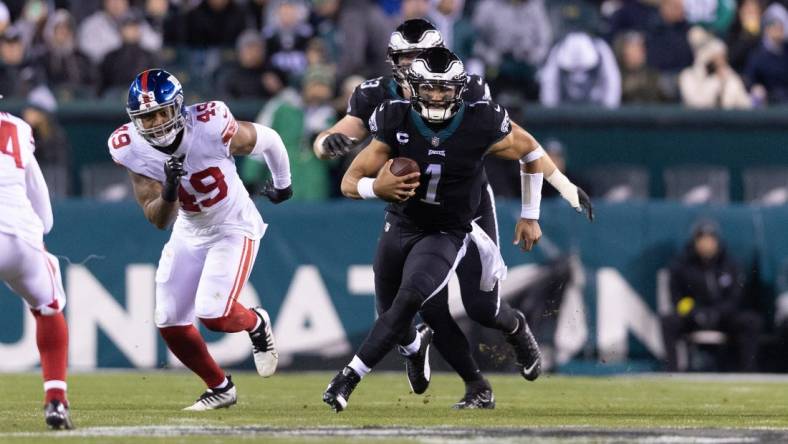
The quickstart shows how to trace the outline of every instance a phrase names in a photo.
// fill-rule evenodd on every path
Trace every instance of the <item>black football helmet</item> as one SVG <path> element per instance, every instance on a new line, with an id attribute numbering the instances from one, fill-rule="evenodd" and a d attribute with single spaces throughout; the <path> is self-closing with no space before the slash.
<path id="1" fill-rule="evenodd" d="M 462 62 L 454 53 L 444 47 L 437 47 L 424 50 L 417 56 L 408 69 L 406 80 L 411 93 L 411 101 L 414 109 L 424 118 L 429 121 L 436 122 L 444 121 L 452 117 L 460 108 L 463 101 L 462 97 L 467 81 L 467 75 Z"/>
<path id="2" fill-rule="evenodd" d="M 397 27 L 390 37 L 387 54 L 387 59 L 391 65 L 395 79 L 401 84 L 405 82 L 406 72 L 410 63 L 402 63 L 403 55 L 409 62 L 424 49 L 444 46 L 443 38 L 440 33 L 431 22 L 424 19 L 411 19 L 405 21 Z"/>

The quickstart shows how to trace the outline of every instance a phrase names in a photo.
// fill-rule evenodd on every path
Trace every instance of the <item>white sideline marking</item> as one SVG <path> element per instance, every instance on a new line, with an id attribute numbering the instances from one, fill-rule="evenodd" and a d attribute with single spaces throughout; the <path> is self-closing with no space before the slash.
<path id="1" fill-rule="evenodd" d="M 785 429 L 736 430 L 732 429 L 687 430 L 683 429 L 670 430 L 650 429 L 637 430 L 627 429 L 602 429 L 580 428 L 485 429 L 419 428 L 312 428 L 293 429 L 256 426 L 241 426 L 237 427 L 213 426 L 160 425 L 147 426 L 93 427 L 55 433 L 49 432 L 22 432 L 0 433 L 0 438 L 23 437 L 50 438 L 97 437 L 155 437 L 160 438 L 190 436 L 233 436 L 318 437 L 331 436 L 387 438 L 391 437 L 416 439 L 420 442 L 440 444 L 460 441 L 464 444 L 479 444 L 491 442 L 516 444 L 531 443 L 617 443 L 635 440 L 640 443 L 653 444 L 682 444 L 686 443 L 713 444 L 757 443 L 768 436 L 757 436 L 763 432 L 779 433 L 786 433 Z"/>

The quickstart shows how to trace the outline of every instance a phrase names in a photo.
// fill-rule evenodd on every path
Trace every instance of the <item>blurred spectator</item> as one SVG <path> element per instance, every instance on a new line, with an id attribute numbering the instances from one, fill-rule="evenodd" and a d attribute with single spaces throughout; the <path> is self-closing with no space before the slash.
<path id="1" fill-rule="evenodd" d="M 692 66 L 684 69 L 679 75 L 679 84 L 683 103 L 692 108 L 720 108 L 727 109 L 752 107 L 750 97 L 741 79 L 728 63 L 727 58 L 727 50 L 723 42 L 699 27 L 692 27 L 689 36 L 695 55 L 695 60 Z"/>
<path id="2" fill-rule="evenodd" d="M 657 18 L 658 14 L 656 7 L 660 0 L 624 0 L 617 2 L 608 2 L 612 8 L 612 12 L 607 10 L 608 20 L 608 35 L 612 41 L 620 33 L 633 30 L 640 31 L 646 31 L 649 24 Z"/>
<path id="3" fill-rule="evenodd" d="M 758 102 L 766 101 L 773 104 L 788 102 L 788 45 L 786 41 L 785 24 L 787 20 L 788 13 L 782 5 L 774 3 L 765 11 L 762 21 L 764 28 L 764 34 L 760 45 L 749 59 L 745 73 L 745 78 L 748 84 L 752 86 L 751 92 Z"/>
<path id="4" fill-rule="evenodd" d="M 670 287 L 671 301 L 674 313 L 662 317 L 663 336 L 667 358 L 667 370 L 678 371 L 676 345 L 682 335 L 699 330 L 719 330 L 726 334 L 737 348 L 738 358 L 734 365 L 739 371 L 755 372 L 758 337 L 761 327 L 761 320 L 757 313 L 742 308 L 744 283 L 740 268 L 728 254 L 724 246 L 717 223 L 704 219 L 693 228 L 692 239 L 687 243 L 685 251 L 670 264 Z"/>
<path id="5" fill-rule="evenodd" d="M 689 26 L 685 19 L 683 0 L 662 0 L 659 7 L 659 15 L 646 30 L 647 64 L 663 73 L 671 73 L 676 74 L 682 69 L 692 64 L 693 56 L 687 37 Z"/>
<path id="6" fill-rule="evenodd" d="M 67 10 L 61 9 L 54 12 L 48 20 L 44 32 L 44 38 L 47 49 L 42 61 L 49 86 L 55 90 L 62 98 L 71 98 L 93 94 L 98 80 L 96 69 L 88 58 L 76 48 L 75 31 L 75 25 L 73 19 Z"/>
<path id="7" fill-rule="evenodd" d="M 729 60 L 732 67 L 738 72 L 743 72 L 746 66 L 748 57 L 756 50 L 760 41 L 761 33 L 761 21 L 762 9 L 760 0 L 743 0 L 739 7 L 736 19 L 727 38 L 727 44 L 729 51 Z"/>
<path id="8" fill-rule="evenodd" d="M 103 0 L 78 0 L 70 3 L 68 8 L 74 17 L 76 23 L 82 23 L 83 20 L 101 8 Z"/>
<path id="9" fill-rule="evenodd" d="M 267 103 L 257 118 L 257 123 L 271 127 L 279 133 L 288 151 L 293 179 L 294 199 L 310 201 L 327 199 L 331 192 L 329 185 L 329 164 L 316 158 L 311 148 L 312 141 L 317 134 L 331 126 L 337 119 L 331 103 L 334 79 L 321 73 L 311 73 L 304 77 L 303 93 L 301 97 L 291 88 L 286 89 Z M 245 158 L 241 170 L 242 177 L 249 187 L 255 190 L 266 180 L 265 166 L 261 163 Z"/>
<path id="10" fill-rule="evenodd" d="M 599 33 L 602 29 L 599 2 L 590 0 L 551 0 L 546 3 L 553 33 L 555 39 L 561 39 L 569 33 L 579 31 L 595 34 Z"/>
<path id="11" fill-rule="evenodd" d="M 155 66 L 157 62 L 155 54 L 142 47 L 141 42 L 144 21 L 140 14 L 131 11 L 120 21 L 120 30 L 122 38 L 122 46 L 106 55 L 100 67 L 101 79 L 99 94 L 104 95 L 116 91 L 125 91 L 128 87 L 136 74 Z"/>
<path id="12" fill-rule="evenodd" d="M 0 39 L 0 94 L 7 98 L 24 98 L 34 88 L 43 82 L 43 76 L 27 54 L 22 35 L 18 28 L 12 26 L 7 29 Z"/>
<path id="13" fill-rule="evenodd" d="M 541 89 L 540 98 L 542 105 L 549 107 L 564 105 L 600 105 L 610 108 L 618 107 L 621 99 L 621 76 L 613 52 L 604 40 L 579 32 L 569 34 L 554 46 L 540 74 Z"/>
<path id="14" fill-rule="evenodd" d="M 42 57 L 46 51 L 46 47 L 43 34 L 45 25 L 47 23 L 50 11 L 49 3 L 43 0 L 30 0 L 26 2 L 21 15 L 14 25 L 21 31 L 29 56 L 33 59 L 36 60 Z"/>
<path id="15" fill-rule="evenodd" d="M 396 27 L 400 23 L 411 19 L 426 18 L 430 10 L 430 0 L 402 0 L 401 3 L 400 15 L 399 19 L 392 23 L 392 27 Z"/>
<path id="16" fill-rule="evenodd" d="M 170 4 L 169 0 L 145 0 L 144 5 L 144 11 L 145 19 L 154 31 L 161 36 L 165 45 L 172 45 L 180 43 L 180 38 L 181 26 L 180 15 L 176 7 Z"/>
<path id="17" fill-rule="evenodd" d="M 441 33 L 445 46 L 450 49 L 455 50 L 454 39 L 454 28 L 458 21 L 462 19 L 462 14 L 465 4 L 465 0 L 431 0 L 430 7 L 427 17 Z"/>
<path id="18" fill-rule="evenodd" d="M 736 0 L 683 0 L 687 22 L 693 25 L 700 25 L 718 35 L 725 35 L 729 29 L 735 17 L 737 7 Z"/>
<path id="19" fill-rule="evenodd" d="M 310 9 L 309 23 L 315 35 L 325 42 L 328 55 L 331 60 L 335 61 L 339 59 L 340 49 L 338 40 L 339 36 L 338 21 L 340 4 L 340 0 L 312 0 L 312 6 Z"/>
<path id="20" fill-rule="evenodd" d="M 71 159 L 71 147 L 65 132 L 55 116 L 57 104 L 53 96 L 44 89 L 36 89 L 29 95 L 28 102 L 23 109 L 22 118 L 32 127 L 35 140 L 35 157 L 45 170 L 47 166 L 57 166 L 64 171 L 69 171 Z M 63 193 L 68 193 L 68 190 L 62 190 Z"/>
<path id="21" fill-rule="evenodd" d="M 277 13 L 274 22 L 265 28 L 264 35 L 271 65 L 288 74 L 290 81 L 298 80 L 303 74 L 307 66 L 305 51 L 306 51 L 308 42 L 312 35 L 312 30 L 307 21 L 307 8 L 300 0 L 282 0 L 275 6 Z"/>
<path id="22" fill-rule="evenodd" d="M 542 64 L 552 44 L 552 33 L 543 0 L 481 0 L 476 7 L 472 21 L 478 32 L 474 53 L 486 66 L 486 71 L 490 75 L 491 87 L 497 92 L 503 89 L 511 89 L 524 90 L 527 96 L 535 96 L 535 74 L 537 67 Z"/>
<path id="23" fill-rule="evenodd" d="M 230 98 L 268 99 L 280 91 L 283 86 L 267 88 L 264 81 L 264 75 L 269 74 L 274 69 L 266 64 L 265 44 L 260 34 L 256 30 L 248 29 L 239 36 L 237 44 L 237 61 L 220 73 L 220 80 L 221 96 Z"/>
<path id="24" fill-rule="evenodd" d="M 670 98 L 661 85 L 659 72 L 650 67 L 646 63 L 646 49 L 644 36 L 640 32 L 630 31 L 617 36 L 615 43 L 615 51 L 621 72 L 622 92 L 622 102 L 629 104 L 644 104 L 668 101 Z"/>
<path id="25" fill-rule="evenodd" d="M 390 34 L 395 27 L 390 24 L 379 5 L 365 0 L 343 0 L 340 5 L 339 19 L 337 28 L 340 34 L 338 39 L 342 44 L 338 66 L 339 77 L 344 78 L 353 74 L 358 74 L 367 78 L 377 76 L 387 72 L 389 68 L 386 62 L 386 51 Z"/>
<path id="26" fill-rule="evenodd" d="M 188 45 L 195 47 L 208 47 L 215 46 L 232 47 L 240 34 L 247 26 L 247 21 L 243 9 L 232 0 L 202 0 L 198 6 L 188 12 L 186 16 L 186 41 Z"/>
<path id="27" fill-rule="evenodd" d="M 103 0 L 103 8 L 90 15 L 79 25 L 78 36 L 78 45 L 81 51 L 89 57 L 93 63 L 98 65 L 109 52 L 118 48 L 123 44 L 120 28 L 120 22 L 130 11 L 128 0 Z M 162 36 L 154 31 L 144 20 L 140 25 L 140 44 L 144 49 L 154 52 L 158 51 L 162 45 Z"/>
<path id="28" fill-rule="evenodd" d="M 2 35 L 6 30 L 11 23 L 11 19 L 10 14 L 8 8 L 4 2 L 0 1 L 0 35 Z"/>

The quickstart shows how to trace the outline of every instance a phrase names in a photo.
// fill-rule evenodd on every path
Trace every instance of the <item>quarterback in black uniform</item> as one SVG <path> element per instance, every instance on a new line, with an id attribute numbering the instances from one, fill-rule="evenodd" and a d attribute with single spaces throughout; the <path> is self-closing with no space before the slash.
<path id="1" fill-rule="evenodd" d="M 367 80 L 357 87 L 349 101 L 347 115 L 331 128 L 318 136 L 314 145 L 315 153 L 321 160 L 344 155 L 360 140 L 365 139 L 369 133 L 368 121 L 378 106 L 386 100 L 401 100 L 410 96 L 405 78 L 406 71 L 417 54 L 427 48 L 442 46 L 443 42 L 439 32 L 426 19 L 407 20 L 392 33 L 389 43 L 388 56 L 394 75 Z M 466 383 L 466 394 L 454 408 L 494 408 L 494 399 L 490 385 L 483 377 L 471 353 L 467 339 L 450 314 L 448 304 L 448 292 L 445 287 L 421 308 L 422 318 L 436 331 L 431 339 L 446 360 Z M 511 333 L 517 324 L 519 313 L 499 298 L 497 283 L 488 292 L 480 289 L 481 266 L 479 249 L 474 242 L 469 242 L 467 254 L 457 267 L 463 303 L 470 317 L 481 325 Z M 401 338 L 400 351 L 406 358 L 409 382 L 415 393 L 423 393 L 429 382 L 429 361 L 427 344 L 431 331 L 421 325 L 418 332 L 413 327 Z M 492 242 L 498 243 L 498 234 L 492 190 L 484 176 L 480 185 L 481 197 L 475 217 L 476 223 Z M 462 98 L 468 103 L 490 99 L 490 93 L 486 83 L 479 76 L 467 76 Z M 388 309 L 391 305 L 395 292 L 382 289 L 376 292 L 378 314 Z M 538 355 L 528 360 L 523 376 L 530 380 L 536 379 L 540 370 L 540 364 L 533 365 Z M 377 281 L 379 287 L 386 283 Z"/>
<path id="2" fill-rule="evenodd" d="M 461 61 L 447 49 L 439 47 L 422 51 L 408 70 L 407 79 L 411 100 L 391 100 L 379 106 L 369 121 L 369 127 L 375 137 L 353 162 L 342 181 L 342 193 L 351 198 L 381 198 L 390 202 L 375 261 L 376 290 L 379 300 L 393 300 L 389 309 L 381 313 L 372 330 L 349 365 L 332 380 L 323 396 L 324 401 L 337 411 L 343 410 L 355 386 L 407 332 L 416 313 L 445 288 L 450 276 L 466 252 L 476 213 L 482 197 L 483 161 L 487 154 L 523 162 L 523 210 L 515 231 L 515 245 L 521 242 L 528 251 L 541 236 L 538 220 L 543 174 L 553 176 L 555 169 L 536 140 L 519 127 L 514 130 L 505 109 L 486 100 L 468 103 L 462 98 L 468 79 Z M 540 359 L 538 348 L 521 313 L 507 307 L 514 321 L 505 332 L 517 355 L 517 363 L 524 377 L 537 372 Z M 396 177 L 390 170 L 391 157 L 409 157 L 419 164 L 421 172 Z M 579 209 L 591 210 L 590 203 L 583 192 L 566 180 L 561 194 L 573 192 Z M 484 282 L 495 276 L 496 262 L 483 261 L 480 280 Z M 480 256 L 483 248 L 475 237 Z"/>

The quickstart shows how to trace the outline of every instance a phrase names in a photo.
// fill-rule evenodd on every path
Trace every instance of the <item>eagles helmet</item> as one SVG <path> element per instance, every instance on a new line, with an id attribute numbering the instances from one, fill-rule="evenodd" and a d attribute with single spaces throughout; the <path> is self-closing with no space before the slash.
<path id="1" fill-rule="evenodd" d="M 412 106 L 422 117 L 429 121 L 436 122 L 448 120 L 460 109 L 463 100 L 462 96 L 466 87 L 467 75 L 462 62 L 454 53 L 443 47 L 438 47 L 423 50 L 413 62 L 407 72 L 407 83 L 410 89 Z"/>
<path id="2" fill-rule="evenodd" d="M 185 118 L 183 104 L 184 97 L 181 84 L 173 75 L 161 69 L 149 69 L 137 75 L 131 85 L 128 94 L 126 110 L 137 131 L 146 141 L 156 146 L 168 146 L 174 142 L 178 134 L 184 128 Z M 161 124 L 146 128 L 143 123 L 143 116 L 150 113 L 154 113 L 162 109 L 166 110 L 167 120 Z"/>
<path id="3" fill-rule="evenodd" d="M 405 79 L 408 66 L 401 66 L 400 58 L 404 55 L 410 55 L 412 58 L 425 49 L 435 47 L 443 47 L 444 43 L 440 33 L 431 22 L 423 19 L 410 19 L 399 25 L 390 37 L 387 53 L 387 58 L 392 67 L 394 77 L 398 82 L 403 83 Z"/>

